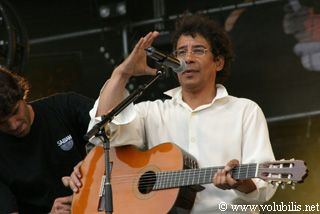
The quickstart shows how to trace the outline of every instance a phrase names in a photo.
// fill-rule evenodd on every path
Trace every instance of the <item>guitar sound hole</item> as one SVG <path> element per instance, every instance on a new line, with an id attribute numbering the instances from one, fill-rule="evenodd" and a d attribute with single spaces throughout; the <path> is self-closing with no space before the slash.
<path id="1" fill-rule="evenodd" d="M 146 194 L 152 191 L 154 186 L 156 182 L 156 174 L 154 172 L 150 171 L 144 173 L 139 180 L 139 184 L 138 188 L 139 190 L 142 194 Z"/>

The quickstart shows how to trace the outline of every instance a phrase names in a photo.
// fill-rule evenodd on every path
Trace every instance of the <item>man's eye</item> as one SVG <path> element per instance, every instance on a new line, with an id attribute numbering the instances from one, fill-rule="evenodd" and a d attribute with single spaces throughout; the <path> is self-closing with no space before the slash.
<path id="1" fill-rule="evenodd" d="M 179 55 L 185 55 L 187 51 L 185 50 L 178 50 L 177 53 Z"/>
<path id="2" fill-rule="evenodd" d="M 201 55 L 204 53 L 204 49 L 193 49 L 193 51 L 192 51 L 194 54 Z"/>

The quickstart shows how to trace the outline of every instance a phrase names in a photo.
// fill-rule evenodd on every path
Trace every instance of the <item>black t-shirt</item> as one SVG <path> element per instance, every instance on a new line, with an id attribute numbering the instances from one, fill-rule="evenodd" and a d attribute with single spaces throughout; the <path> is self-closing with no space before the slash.
<path id="1" fill-rule="evenodd" d="M 85 142 L 82 137 L 86 133 L 89 121 L 89 111 L 93 105 L 93 100 L 74 93 L 65 93 L 63 94 L 58 94 L 42 99 L 30 103 L 35 113 L 35 117 L 29 134 L 22 138 L 17 138 L 0 132 L 0 213 L 18 212 L 21 214 L 29 214 L 46 213 L 50 212 L 52 204 L 55 198 L 72 194 L 69 188 L 64 187 L 60 177 L 70 175 L 75 165 L 85 157 Z"/>

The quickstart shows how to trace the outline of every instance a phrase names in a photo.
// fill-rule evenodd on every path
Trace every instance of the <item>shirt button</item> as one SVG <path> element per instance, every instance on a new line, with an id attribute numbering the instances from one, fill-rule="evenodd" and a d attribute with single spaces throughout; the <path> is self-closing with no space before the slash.
<path id="1" fill-rule="evenodd" d="M 191 137 L 190 141 L 193 143 L 195 143 L 196 139 L 193 137 Z"/>

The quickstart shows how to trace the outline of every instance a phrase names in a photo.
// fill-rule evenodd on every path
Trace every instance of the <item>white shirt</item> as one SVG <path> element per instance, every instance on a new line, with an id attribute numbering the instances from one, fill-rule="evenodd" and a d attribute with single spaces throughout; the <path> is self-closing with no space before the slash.
<path id="1" fill-rule="evenodd" d="M 113 146 L 118 146 L 128 144 L 132 144 L 142 147 L 147 143 L 149 148 L 165 142 L 172 142 L 191 154 L 197 159 L 200 168 L 204 167 L 223 166 L 232 159 L 237 159 L 241 164 L 248 163 L 259 163 L 274 160 L 274 157 L 269 138 L 268 130 L 265 118 L 259 106 L 251 100 L 230 96 L 222 85 L 218 84 L 216 97 L 208 104 L 200 106 L 193 110 L 182 100 L 181 91 L 181 87 L 175 88 L 165 93 L 173 98 L 162 102 L 161 100 L 142 102 L 128 107 L 112 121 L 111 130 L 112 133 L 111 142 Z M 211 184 L 204 185 L 206 189 L 198 193 L 196 199 L 192 212 L 199 214 L 219 212 L 219 203 L 224 202 L 228 204 L 244 204 L 248 203 L 259 204 L 269 200 L 275 192 L 276 188 L 259 179 L 253 179 L 258 189 L 248 194 L 242 193 L 236 190 L 222 190 Z M 99 120 L 94 117 L 97 109 L 98 99 L 90 114 L 92 118 L 89 129 Z M 230 207 L 227 211 L 233 212 Z"/>

